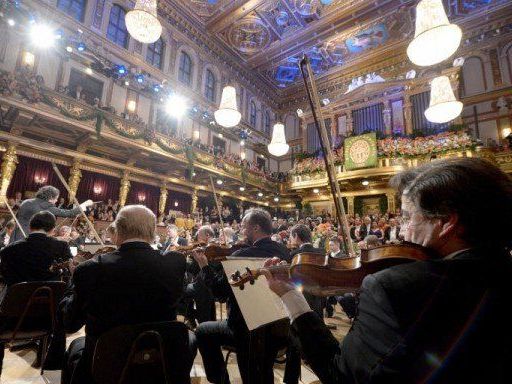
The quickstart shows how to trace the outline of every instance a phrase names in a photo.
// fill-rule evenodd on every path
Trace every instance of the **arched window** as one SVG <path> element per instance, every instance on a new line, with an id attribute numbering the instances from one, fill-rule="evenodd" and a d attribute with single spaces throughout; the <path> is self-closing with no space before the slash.
<path id="1" fill-rule="evenodd" d="M 59 9 L 75 19 L 83 23 L 84 17 L 86 4 L 86 0 L 58 0 L 57 7 Z"/>
<path id="2" fill-rule="evenodd" d="M 192 84 L 192 61 L 190 57 L 187 53 L 183 52 L 181 52 L 179 67 L 178 76 L 179 81 L 189 86 Z"/>
<path id="3" fill-rule="evenodd" d="M 265 112 L 264 127 L 264 131 L 266 134 L 270 134 L 270 126 L 271 124 L 270 119 L 271 121 L 270 116 L 269 111 Z"/>
<path id="4" fill-rule="evenodd" d="M 216 85 L 216 79 L 212 71 L 208 69 L 207 68 L 206 73 L 205 92 L 205 96 L 209 101 L 214 102 L 215 102 Z"/>
<path id="5" fill-rule="evenodd" d="M 149 44 L 147 48 L 146 61 L 152 65 L 160 69 L 161 69 L 162 65 L 162 60 L 164 48 L 164 44 L 162 40 L 163 39 L 158 39 L 157 41 L 151 44 Z"/>
<path id="6" fill-rule="evenodd" d="M 127 47 L 128 43 L 128 34 L 125 23 L 125 15 L 126 13 L 123 8 L 116 4 L 114 4 L 111 9 L 109 20 L 109 23 L 107 31 L 107 38 L 111 41 L 125 48 Z"/>
<path id="7" fill-rule="evenodd" d="M 253 100 L 250 103 L 250 114 L 249 121 L 251 126 L 256 127 L 256 119 L 257 121 L 256 112 L 256 105 Z"/>

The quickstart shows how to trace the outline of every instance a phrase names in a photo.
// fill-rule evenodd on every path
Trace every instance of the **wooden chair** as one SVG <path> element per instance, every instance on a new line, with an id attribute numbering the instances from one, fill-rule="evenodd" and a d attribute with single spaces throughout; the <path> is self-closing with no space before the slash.
<path id="1" fill-rule="evenodd" d="M 182 384 L 190 383 L 190 370 L 186 362 L 188 358 L 192 360 L 188 329 L 182 322 L 169 322 L 151 323 L 132 325 L 126 325 L 114 328 L 101 336 L 97 342 L 93 358 L 92 375 L 97 384 L 144 384 L 148 383 L 157 384 L 161 383 Z"/>
<path id="2" fill-rule="evenodd" d="M 0 344 L 11 347 L 13 342 L 22 341 L 34 341 L 38 340 L 43 343 L 41 349 L 42 353 L 41 358 L 41 374 L 44 374 L 44 365 L 47 355 L 47 350 L 50 343 L 56 327 L 56 303 L 58 303 L 63 295 L 65 287 L 65 283 L 57 281 L 45 281 L 43 282 L 24 282 L 12 285 L 8 288 L 5 296 L 0 305 Z"/>

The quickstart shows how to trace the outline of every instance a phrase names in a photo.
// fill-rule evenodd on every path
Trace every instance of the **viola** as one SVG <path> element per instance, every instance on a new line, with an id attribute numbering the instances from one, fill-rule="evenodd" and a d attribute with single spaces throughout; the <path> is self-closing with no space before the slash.
<path id="1" fill-rule="evenodd" d="M 319 296 L 330 296 L 347 292 L 352 292 L 359 289 L 364 278 L 368 275 L 393 266 L 409 262 L 429 260 L 437 256 L 428 249 L 412 243 L 403 243 L 396 245 L 385 245 L 362 251 L 360 256 L 337 259 L 313 253 L 301 253 L 296 255 L 290 264 L 277 265 L 267 268 L 273 274 L 289 279 L 293 282 L 301 285 L 303 290 Z M 230 279 L 230 284 L 243 289 L 245 284 L 254 284 L 255 279 L 262 275 L 263 268 L 255 270 L 248 270 L 243 274 L 238 271 L 233 274 Z"/>

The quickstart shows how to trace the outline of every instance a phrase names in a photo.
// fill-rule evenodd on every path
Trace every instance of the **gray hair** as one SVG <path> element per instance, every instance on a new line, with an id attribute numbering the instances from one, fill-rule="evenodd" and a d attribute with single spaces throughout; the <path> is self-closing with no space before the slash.
<path id="1" fill-rule="evenodd" d="M 129 205 L 124 207 L 119 211 L 113 224 L 114 224 L 117 236 L 125 239 L 134 238 L 142 239 L 148 242 L 153 242 L 155 238 L 156 228 L 156 217 L 152 211 L 143 205 Z"/>
<path id="2" fill-rule="evenodd" d="M 48 185 L 50 186 L 44 186 L 39 189 L 36 194 L 36 197 L 43 200 L 48 201 L 52 199 L 56 199 L 59 197 L 60 191 L 55 187 Z"/>
<path id="3" fill-rule="evenodd" d="M 200 227 L 197 232 L 197 236 L 202 235 L 208 236 L 211 237 L 215 237 L 215 233 L 211 226 L 209 225 L 204 225 Z"/>
<path id="4" fill-rule="evenodd" d="M 272 218 L 270 214 L 266 210 L 259 208 L 250 208 L 246 213 L 243 219 L 247 224 L 252 225 L 258 225 L 263 233 L 270 235 L 272 232 Z"/>

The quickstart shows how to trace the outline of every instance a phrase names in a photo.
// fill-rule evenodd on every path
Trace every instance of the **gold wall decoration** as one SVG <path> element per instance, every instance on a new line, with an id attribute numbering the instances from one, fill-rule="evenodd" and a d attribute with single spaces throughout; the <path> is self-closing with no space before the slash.
<path id="1" fill-rule="evenodd" d="M 11 143 L 8 146 L 7 150 L 3 156 L 3 160 L 1 166 L 0 198 L 1 198 L 0 206 L 3 205 L 4 197 L 6 197 L 8 187 L 11 181 L 15 170 L 18 163 L 18 158 L 16 154 L 16 145 Z"/>
<path id="2" fill-rule="evenodd" d="M 120 207 L 124 207 L 127 199 L 131 184 L 129 180 L 129 173 L 128 171 L 124 171 L 122 176 L 120 189 L 119 196 L 119 205 Z"/>
<path id="3" fill-rule="evenodd" d="M 163 184 L 160 188 L 159 206 L 158 211 L 160 219 L 160 221 L 164 221 L 162 219 L 165 215 L 166 201 L 167 203 L 168 194 L 167 185 Z"/>
<path id="4" fill-rule="evenodd" d="M 74 159 L 72 167 L 71 166 L 68 181 L 68 183 L 70 191 L 70 196 L 68 196 L 68 201 L 71 202 L 74 200 L 74 196 L 76 196 L 76 194 L 82 175 L 80 168 L 80 160 L 78 159 Z"/>

